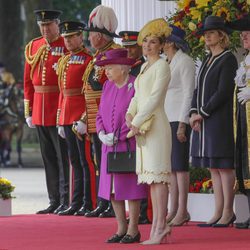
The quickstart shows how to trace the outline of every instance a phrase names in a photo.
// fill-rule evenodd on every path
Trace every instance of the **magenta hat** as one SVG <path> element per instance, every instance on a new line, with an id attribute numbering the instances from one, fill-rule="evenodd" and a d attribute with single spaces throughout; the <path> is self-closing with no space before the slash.
<path id="1" fill-rule="evenodd" d="M 119 49 L 114 49 L 107 51 L 103 54 L 100 54 L 97 58 L 97 60 L 95 64 L 98 66 L 102 66 L 110 64 L 130 65 L 133 65 L 136 61 L 135 59 L 129 58 L 128 57 L 128 53 L 126 49 L 122 48 L 117 48 Z"/>

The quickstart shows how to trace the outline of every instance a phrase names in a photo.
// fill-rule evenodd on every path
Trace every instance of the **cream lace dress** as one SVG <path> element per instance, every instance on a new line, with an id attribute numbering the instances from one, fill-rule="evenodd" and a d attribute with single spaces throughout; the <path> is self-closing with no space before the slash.
<path id="1" fill-rule="evenodd" d="M 154 183 L 169 183 L 171 168 L 171 147 L 172 145 L 171 130 L 164 108 L 164 104 L 167 90 L 170 79 L 170 70 L 168 65 L 163 59 L 159 59 L 145 71 L 145 67 L 147 66 L 147 62 L 142 66 L 141 71 L 135 82 L 135 95 L 131 101 L 128 111 L 134 118 L 133 119 L 132 124 L 138 128 L 153 115 L 154 117 L 150 130 L 146 132 L 144 136 L 139 136 L 137 139 L 136 156 L 136 170 L 138 177 L 138 183 L 145 183 L 149 184 Z"/>

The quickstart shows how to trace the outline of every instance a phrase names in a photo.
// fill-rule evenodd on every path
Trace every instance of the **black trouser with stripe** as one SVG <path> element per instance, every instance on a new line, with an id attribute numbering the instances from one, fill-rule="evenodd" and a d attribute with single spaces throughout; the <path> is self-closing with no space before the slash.
<path id="1" fill-rule="evenodd" d="M 67 146 L 65 140 L 61 138 L 58 134 L 56 126 L 36 126 L 39 140 L 42 157 L 45 169 L 46 181 L 47 189 L 50 205 L 57 206 L 61 204 L 68 205 L 69 201 L 69 164 L 68 159 Z"/>
<path id="2" fill-rule="evenodd" d="M 88 163 L 85 154 L 85 139 L 83 136 L 83 140 L 79 140 L 72 130 L 72 125 L 67 126 L 63 126 L 65 133 L 71 164 L 73 168 L 74 178 L 74 189 L 72 201 L 71 206 L 79 209 L 83 204 L 87 208 L 91 210 L 92 208 L 91 193 L 90 172 Z"/>

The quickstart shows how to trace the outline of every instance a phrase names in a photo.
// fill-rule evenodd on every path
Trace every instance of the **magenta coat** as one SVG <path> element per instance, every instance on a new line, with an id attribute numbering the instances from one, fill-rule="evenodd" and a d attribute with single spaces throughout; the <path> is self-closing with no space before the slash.
<path id="1" fill-rule="evenodd" d="M 130 76 L 126 85 L 119 89 L 112 81 L 107 80 L 104 85 L 96 121 L 97 133 L 104 129 L 106 134 L 112 132 L 121 127 L 119 142 L 117 147 L 117 151 L 127 151 L 126 140 L 126 136 L 129 131 L 125 122 L 125 115 L 132 97 L 134 96 L 134 82 L 135 78 L 134 76 Z M 114 148 L 102 144 L 101 173 L 100 175 L 99 190 L 98 196 L 108 200 L 110 200 L 110 196 L 112 189 L 112 175 L 114 182 L 115 200 L 129 200 L 147 198 L 147 186 L 143 184 L 137 185 L 137 174 L 107 174 L 107 156 L 108 152 L 112 152 Z M 135 137 L 129 139 L 130 146 L 131 150 L 135 151 Z"/>

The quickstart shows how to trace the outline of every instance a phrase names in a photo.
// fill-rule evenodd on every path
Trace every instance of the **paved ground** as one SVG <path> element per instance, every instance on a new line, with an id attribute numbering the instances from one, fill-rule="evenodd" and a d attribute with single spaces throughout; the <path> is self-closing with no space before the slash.
<path id="1" fill-rule="evenodd" d="M 0 176 L 9 179 L 16 187 L 14 194 L 16 198 L 12 200 L 12 214 L 34 214 L 38 210 L 45 208 L 48 204 L 48 200 L 47 195 L 45 181 L 45 174 L 41 158 L 40 151 L 36 149 L 24 149 L 23 156 L 24 168 L 18 168 L 16 165 L 16 155 L 13 151 L 12 156 L 12 162 L 11 167 L 0 168 Z"/>

